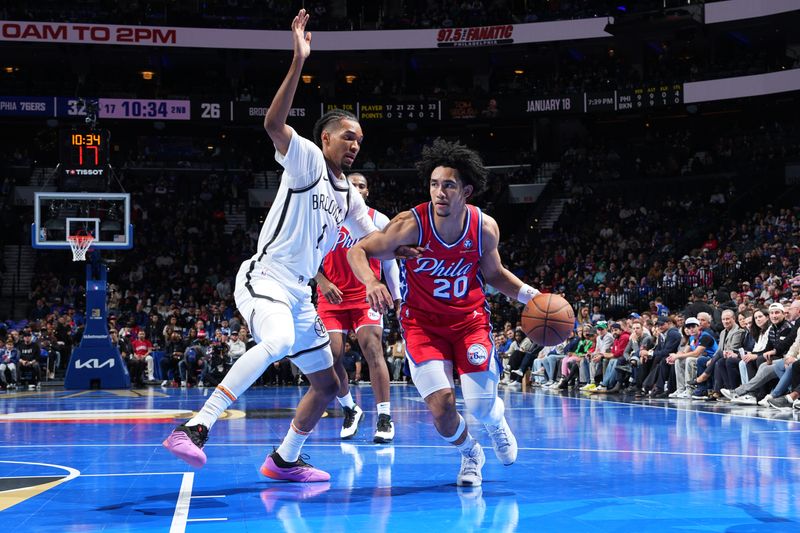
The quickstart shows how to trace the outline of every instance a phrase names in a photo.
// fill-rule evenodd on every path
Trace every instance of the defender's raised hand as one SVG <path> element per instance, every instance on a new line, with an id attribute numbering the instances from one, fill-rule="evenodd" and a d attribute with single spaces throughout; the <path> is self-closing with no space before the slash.
<path id="1" fill-rule="evenodd" d="M 306 25 L 309 19 L 309 14 L 302 8 L 292 22 L 292 26 L 294 49 L 295 56 L 305 60 L 310 54 L 311 50 L 310 45 L 312 37 L 311 32 L 305 32 Z"/>

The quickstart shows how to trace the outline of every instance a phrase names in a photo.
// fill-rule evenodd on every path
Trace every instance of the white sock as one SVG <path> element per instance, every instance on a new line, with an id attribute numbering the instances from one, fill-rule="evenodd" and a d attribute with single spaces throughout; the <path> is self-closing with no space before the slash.
<path id="1" fill-rule="evenodd" d="M 467 457 L 471 457 L 475 454 L 474 450 L 478 443 L 471 435 L 470 433 L 467 433 L 467 436 L 465 440 L 462 444 L 456 446 L 462 455 Z"/>
<path id="2" fill-rule="evenodd" d="M 385 402 L 377 403 L 377 409 L 378 415 L 383 414 L 390 415 L 390 402 L 386 401 L 388 402 Z"/>
<path id="3" fill-rule="evenodd" d="M 302 446 L 310 434 L 310 432 L 303 432 L 296 428 L 292 420 L 292 422 L 289 429 L 282 443 L 277 450 L 278 455 L 287 462 L 291 463 L 298 460 Z"/>
<path id="4" fill-rule="evenodd" d="M 355 407 L 355 403 L 349 390 L 346 396 L 338 398 L 338 400 L 342 407 L 352 408 Z"/>
<path id="5" fill-rule="evenodd" d="M 193 426 L 201 424 L 210 429 L 225 410 L 235 401 L 236 397 L 228 390 L 220 384 L 213 392 L 202 408 L 200 412 L 187 422 L 185 426 Z"/>
<path id="6" fill-rule="evenodd" d="M 200 412 L 188 422 L 187 426 L 202 424 L 210 429 L 222 413 L 265 371 L 269 364 L 282 355 L 274 355 L 269 353 L 266 343 L 260 343 L 248 350 L 238 359 L 217 388 L 206 402 Z"/>

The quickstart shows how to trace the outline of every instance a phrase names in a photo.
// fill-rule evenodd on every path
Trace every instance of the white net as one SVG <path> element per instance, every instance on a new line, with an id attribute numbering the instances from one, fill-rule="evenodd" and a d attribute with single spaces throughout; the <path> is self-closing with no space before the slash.
<path id="1" fill-rule="evenodd" d="M 94 237 L 90 235 L 75 235 L 67 237 L 73 254 L 73 261 L 86 261 L 86 253 L 94 240 Z"/>

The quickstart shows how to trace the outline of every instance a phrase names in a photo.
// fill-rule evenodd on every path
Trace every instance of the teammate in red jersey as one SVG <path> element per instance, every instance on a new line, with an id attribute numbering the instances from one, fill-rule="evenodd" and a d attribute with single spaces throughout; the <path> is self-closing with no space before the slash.
<path id="1" fill-rule="evenodd" d="M 321 270 L 315 278 L 318 284 L 318 313 L 329 334 L 334 361 L 334 366 L 340 381 L 338 399 L 344 410 L 345 414 L 340 436 L 344 440 L 354 436 L 363 417 L 363 411 L 354 401 L 349 390 L 348 377 L 343 362 L 345 340 L 349 331 L 355 331 L 361 349 L 369 367 L 371 384 L 377 404 L 378 419 L 373 441 L 377 443 L 387 443 L 393 440 L 395 431 L 391 416 L 389 396 L 389 375 L 382 348 L 383 318 L 382 314 L 370 308 L 366 298 L 365 286 L 354 276 L 346 258 L 347 251 L 357 242 L 343 226 L 339 232 L 334 248 L 325 256 Z M 393 258 L 385 261 L 375 259 L 369 260 L 373 273 L 379 280 L 383 271 L 394 301 L 399 301 L 399 268 Z M 367 178 L 359 173 L 349 174 L 348 179 L 366 200 L 369 194 Z M 371 208 L 369 214 L 378 229 L 385 227 L 389 221 L 385 215 Z"/>
<path id="2" fill-rule="evenodd" d="M 401 263 L 401 293 L 403 302 L 399 313 L 413 381 L 433 416 L 436 429 L 443 438 L 457 447 L 463 456 L 457 480 L 458 486 L 478 486 L 482 483 L 481 469 L 485 460 L 481 446 L 471 435 L 462 416 L 456 410 L 453 367 L 458 371 L 466 408 L 488 429 L 497 458 L 505 465 L 513 464 L 517 455 L 516 440 L 504 416 L 504 404 L 497 396 L 500 366 L 492 339 L 488 308 L 483 291 L 484 283 L 490 284 L 504 294 L 525 304 L 538 292 L 502 266 L 498 252 L 499 230 L 496 221 L 468 203 L 467 199 L 485 189 L 487 172 L 478 154 L 460 144 L 438 139 L 424 150 L 417 168 L 423 179 L 428 180 L 431 200 L 397 216 L 382 231 L 374 232 L 351 248 L 348 258 L 354 273 L 365 285 L 370 306 L 377 311 L 385 311 L 393 304 L 391 295 L 369 267 L 368 258 L 390 259 L 399 245 L 416 244 L 419 255 Z"/>

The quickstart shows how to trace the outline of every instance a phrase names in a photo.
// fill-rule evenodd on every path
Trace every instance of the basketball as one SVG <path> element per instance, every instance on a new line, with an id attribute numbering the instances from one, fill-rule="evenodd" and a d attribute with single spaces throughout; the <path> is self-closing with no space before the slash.
<path id="1" fill-rule="evenodd" d="M 567 300 L 556 294 L 539 294 L 529 301 L 523 310 L 521 318 L 521 324 L 525 333 L 534 343 L 544 346 L 551 346 L 559 344 L 568 338 L 575 325 L 575 317 L 572 307 Z"/>

